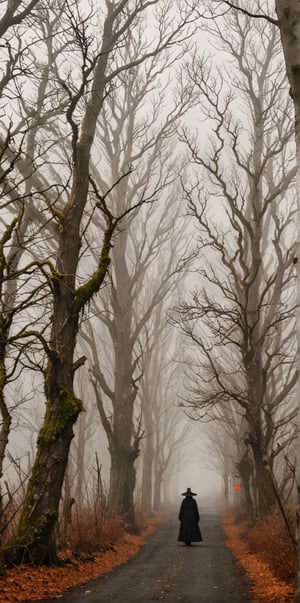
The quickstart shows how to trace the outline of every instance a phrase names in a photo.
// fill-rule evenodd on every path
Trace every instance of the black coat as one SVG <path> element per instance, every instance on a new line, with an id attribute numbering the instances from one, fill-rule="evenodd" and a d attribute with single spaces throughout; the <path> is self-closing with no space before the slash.
<path id="1" fill-rule="evenodd" d="M 186 496 L 184 500 L 182 501 L 178 518 L 181 523 L 178 537 L 178 541 L 187 543 L 192 542 L 198 542 L 202 541 L 202 537 L 200 529 L 198 523 L 200 519 L 197 503 L 192 496 Z"/>

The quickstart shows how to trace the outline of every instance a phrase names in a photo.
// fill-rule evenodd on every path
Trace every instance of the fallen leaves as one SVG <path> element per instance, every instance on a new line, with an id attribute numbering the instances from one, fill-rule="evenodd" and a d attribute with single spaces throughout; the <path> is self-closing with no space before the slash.
<path id="1" fill-rule="evenodd" d="M 72 557 L 71 562 L 62 567 L 51 568 L 42 566 L 38 568 L 25 565 L 8 570 L 7 577 L 0 580 L 0 603 L 17 603 L 32 600 L 41 600 L 47 598 L 61 598 L 64 591 L 71 587 L 81 585 L 110 571 L 115 567 L 125 562 L 137 554 L 145 539 L 156 527 L 158 520 L 154 518 L 149 521 L 147 528 L 142 531 L 141 535 L 126 534 L 123 540 L 104 552 L 93 554 L 93 560 L 83 560 Z"/>
<path id="2" fill-rule="evenodd" d="M 237 524 L 232 519 L 228 518 L 222 522 L 222 527 L 227 537 L 226 545 L 233 553 L 239 562 L 252 586 L 253 599 L 253 603 L 291 603 L 294 599 L 294 585 L 290 583 L 277 579 L 267 564 L 260 560 L 258 556 L 250 552 L 248 544 L 242 536 L 243 528 Z"/>
<path id="3" fill-rule="evenodd" d="M 139 536 L 126 534 L 122 540 L 104 552 L 94 554 L 93 558 L 86 555 L 82 558 L 78 556 L 71 556 L 71 562 L 62 567 L 50 568 L 45 567 L 35 568 L 25 565 L 9 570 L 6 578 L 0 580 L 0 603 L 16 603 L 32 600 L 41 600 L 47 598 L 60 599 L 64 591 L 71 587 L 80 585 L 111 571 L 117 566 L 125 562 L 137 554 L 145 539 L 155 528 L 159 520 L 158 518 L 152 518 L 147 527 Z M 228 518 L 221 524 L 227 537 L 226 544 L 238 560 L 252 585 L 253 603 L 292 603 L 294 593 L 294 585 L 277 579 L 267 564 L 260 560 L 258 556 L 250 552 L 248 544 L 242 536 L 243 528 L 237 524 L 232 519 Z"/>

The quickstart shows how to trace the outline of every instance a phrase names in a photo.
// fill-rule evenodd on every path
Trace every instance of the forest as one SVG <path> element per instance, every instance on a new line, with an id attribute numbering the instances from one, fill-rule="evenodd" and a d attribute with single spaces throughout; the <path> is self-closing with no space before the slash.
<path id="1" fill-rule="evenodd" d="M 297 254 L 299 208 L 300 0 L 255 1 L 191 0 L 2 0 L 0 7 L 0 187 L 0 576 L 8 564 L 57 565 L 75 518 L 79 536 L 86 516 L 99 523 L 118 518 L 131 535 L 139 533 L 138 513 L 151 514 L 172 503 L 177 474 L 189 463 L 194 444 L 207 469 L 220 477 L 219 503 L 232 504 L 238 483 L 240 508 L 252 524 L 278 511 L 294 548 L 297 490 L 298 362 L 299 336 Z"/>

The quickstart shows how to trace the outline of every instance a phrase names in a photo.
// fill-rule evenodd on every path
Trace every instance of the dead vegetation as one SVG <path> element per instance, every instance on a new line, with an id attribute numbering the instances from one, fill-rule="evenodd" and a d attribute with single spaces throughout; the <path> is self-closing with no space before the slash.
<path id="1" fill-rule="evenodd" d="M 64 563 L 61 567 L 34 567 L 27 565 L 7 569 L 7 576 L 0 579 L 0 603 L 14 603 L 31 600 L 40 600 L 51 597 L 59 599 L 64 591 L 71 587 L 83 584 L 108 572 L 137 554 L 145 539 L 155 528 L 159 520 L 158 516 L 147 519 L 139 516 L 140 535 L 127 534 L 122 525 L 121 517 L 109 519 L 103 515 L 102 522 L 97 525 L 93 523 L 88 526 L 86 513 L 82 512 L 80 518 L 82 523 L 74 525 L 74 533 L 67 547 L 58 555 Z"/>
<path id="2" fill-rule="evenodd" d="M 252 587 L 253 603 L 291 603 L 294 599 L 296 564 L 296 551 L 293 546 L 281 517 L 276 512 L 269 516 L 261 519 L 253 525 L 233 513 L 227 513 L 223 520 L 222 527 L 227 537 L 226 544 L 236 557 Z"/>
<path id="3" fill-rule="evenodd" d="M 74 521 L 73 528 L 69 533 L 70 539 L 68 545 L 60 555 L 61 559 L 65 561 L 65 566 L 51 568 L 42 566 L 38 568 L 25 565 L 7 570 L 7 577 L 0 579 L 0 603 L 17 603 L 22 601 L 39 600 L 50 597 L 59 599 L 64 591 L 71 587 L 83 584 L 112 570 L 138 553 L 145 539 L 155 528 L 161 519 L 159 516 L 147 518 L 140 516 L 139 523 L 141 531 L 139 535 L 127 534 L 122 525 L 121 518 L 108 519 L 103 513 L 101 522 L 95 523 L 94 516 L 92 526 L 89 522 L 90 516 L 83 511 Z M 233 513 L 228 513 L 223 517 L 222 526 L 227 538 L 226 543 L 243 569 L 252 587 L 253 603 L 291 603 L 293 599 L 296 556 L 280 517 L 276 514 L 261 520 L 252 526 L 244 519 Z"/>

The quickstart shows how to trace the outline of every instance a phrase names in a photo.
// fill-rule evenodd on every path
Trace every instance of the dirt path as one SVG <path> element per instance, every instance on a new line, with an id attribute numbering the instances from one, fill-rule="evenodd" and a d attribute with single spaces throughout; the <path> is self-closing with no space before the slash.
<path id="1" fill-rule="evenodd" d="M 113 572 L 82 586 L 69 590 L 59 601 L 71 603 L 107 603 L 111 600 L 115 603 L 152 603 L 158 601 L 189 603 L 251 603 L 249 588 L 240 569 L 231 553 L 224 545 L 224 535 L 219 525 L 217 515 L 212 513 L 201 514 L 200 523 L 204 542 L 187 547 L 177 542 L 178 524 L 176 514 L 166 519 L 146 541 L 140 553 L 124 565 L 118 567 Z M 55 603 L 56 599 L 49 599 L 43 603 Z"/>

